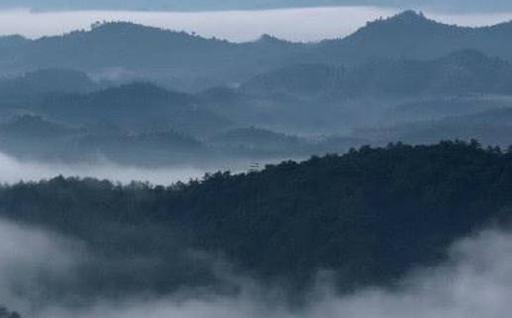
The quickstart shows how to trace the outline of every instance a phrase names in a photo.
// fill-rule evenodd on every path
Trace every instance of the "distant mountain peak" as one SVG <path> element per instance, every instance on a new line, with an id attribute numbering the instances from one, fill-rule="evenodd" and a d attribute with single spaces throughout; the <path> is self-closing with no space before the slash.
<path id="1" fill-rule="evenodd" d="M 146 28 L 146 26 L 139 25 L 131 22 L 123 21 L 111 21 L 109 22 L 106 21 L 102 22 L 96 22 L 91 25 L 91 29 L 94 30 L 108 29 L 117 28 L 119 29 L 124 28 Z"/>
<path id="2" fill-rule="evenodd" d="M 132 22 L 116 21 L 111 22 L 96 22 L 91 25 L 91 33 L 119 33 L 130 32 L 159 31 L 167 31 L 160 28 L 151 27 L 133 23 Z"/>
<path id="3" fill-rule="evenodd" d="M 431 20 L 427 19 L 421 11 L 418 12 L 413 10 L 406 10 L 390 18 L 391 20 L 406 21 L 429 21 Z"/>
<path id="4" fill-rule="evenodd" d="M 442 25 L 442 23 L 436 21 L 428 18 L 420 11 L 406 10 L 388 18 L 375 20 L 375 21 L 367 23 L 367 27 L 381 27 L 382 25 L 393 26 L 397 26 L 401 27 L 405 25 L 408 26 L 438 25 Z M 364 30 L 365 28 L 360 29 Z"/>
<path id="5" fill-rule="evenodd" d="M 390 25 L 395 25 L 400 26 L 404 25 L 409 26 L 440 25 L 444 24 L 426 17 L 421 11 L 406 10 L 388 18 L 378 20 L 369 24 L 375 24 L 379 25 L 383 23 Z"/>
<path id="6" fill-rule="evenodd" d="M 101 33 L 108 34 L 128 34 L 132 33 L 141 34 L 158 34 L 177 35 L 182 36 L 188 38 L 203 38 L 195 34 L 183 31 L 179 31 L 150 26 L 135 23 L 131 22 L 119 21 L 113 21 L 111 22 L 96 22 L 91 25 L 91 31 L 88 33 L 95 34 Z"/>
<path id="7" fill-rule="evenodd" d="M 289 42 L 278 38 L 272 35 L 267 34 L 263 34 L 258 38 L 256 42 L 258 43 L 269 44 L 276 44 L 289 43 Z"/>

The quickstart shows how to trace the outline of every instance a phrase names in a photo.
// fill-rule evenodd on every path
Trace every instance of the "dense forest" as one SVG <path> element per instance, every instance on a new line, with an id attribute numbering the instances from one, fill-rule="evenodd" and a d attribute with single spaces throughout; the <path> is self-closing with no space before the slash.
<path id="1" fill-rule="evenodd" d="M 330 272 L 339 291 L 346 292 L 358 287 L 393 283 L 414 267 L 433 265 L 443 260 L 447 248 L 454 240 L 490 224 L 505 225 L 512 211 L 512 154 L 497 148 L 483 149 L 475 140 L 470 143 L 445 141 L 433 146 L 414 146 L 395 144 L 382 148 L 363 147 L 345 154 L 311 158 L 301 163 L 290 161 L 268 166 L 263 171 L 232 175 L 228 171 L 206 175 L 203 179 L 166 187 L 140 183 L 124 186 L 101 180 L 58 177 L 52 180 L 3 186 L 0 190 L 0 211 L 3 218 L 47 228 L 84 243 L 96 255 L 81 265 L 80 278 L 66 283 L 65 293 L 61 288 L 63 283 L 50 278 L 43 283 L 49 290 L 47 297 L 57 299 L 78 295 L 86 296 L 102 294 L 113 296 L 144 291 L 168 293 L 187 288 L 205 288 L 233 292 L 233 282 L 219 278 L 211 267 L 215 261 L 228 262 L 235 273 L 301 295 L 310 288 L 321 271 Z"/>

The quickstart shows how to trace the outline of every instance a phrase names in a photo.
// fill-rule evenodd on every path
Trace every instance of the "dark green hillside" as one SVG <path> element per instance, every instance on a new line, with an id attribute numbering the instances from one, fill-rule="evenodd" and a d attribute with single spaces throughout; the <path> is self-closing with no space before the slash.
<path id="1" fill-rule="evenodd" d="M 3 217 L 33 224 L 39 224 L 85 241 L 100 259 L 122 260 L 115 271 L 93 261 L 85 265 L 82 278 L 66 289 L 84 293 L 95 291 L 117 294 L 143 290 L 166 292 L 187 286 L 217 286 L 203 258 L 190 258 L 190 248 L 226 258 L 242 274 L 265 281 L 298 287 L 302 292 L 320 270 L 331 270 L 340 289 L 345 291 L 355 287 L 393 282 L 409 270 L 419 265 L 432 265 L 444 259 L 446 248 L 455 240 L 494 221 L 502 221 L 509 217 L 512 210 L 512 155 L 494 149 L 485 151 L 477 143 L 443 142 L 433 146 L 391 145 L 384 149 L 364 147 L 341 156 L 314 157 L 302 163 L 284 162 L 254 173 L 235 175 L 220 173 L 206 176 L 202 181 L 165 187 L 139 184 L 123 187 L 104 181 L 56 178 L 52 180 L 1 187 L 0 192 L 0 210 Z M 140 257 L 155 261 L 141 263 L 127 261 Z"/>

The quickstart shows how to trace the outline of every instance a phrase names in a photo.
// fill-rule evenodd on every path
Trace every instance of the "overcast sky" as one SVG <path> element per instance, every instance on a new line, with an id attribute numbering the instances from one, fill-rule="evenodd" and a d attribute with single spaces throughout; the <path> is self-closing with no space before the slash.
<path id="1" fill-rule="evenodd" d="M 432 9 L 463 12 L 468 11 L 493 11 L 512 10 L 512 1 L 508 0 L 0 0 L 0 6 L 11 8 L 18 7 L 34 8 L 41 10 L 60 9 L 64 10 L 75 9 L 100 9 L 143 10 L 211 10 L 240 9 L 286 8 L 308 6 L 324 6 L 328 5 L 339 6 L 367 6 L 383 6 Z"/>

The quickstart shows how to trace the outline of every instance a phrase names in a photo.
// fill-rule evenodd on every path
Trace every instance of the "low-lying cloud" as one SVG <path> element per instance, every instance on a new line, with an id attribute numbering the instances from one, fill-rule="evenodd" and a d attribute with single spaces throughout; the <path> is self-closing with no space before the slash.
<path id="1" fill-rule="evenodd" d="M 146 25 L 190 32 L 194 32 L 205 37 L 216 37 L 238 42 L 254 40 L 263 34 L 269 34 L 285 39 L 295 41 L 316 41 L 327 38 L 336 38 L 346 36 L 361 27 L 368 21 L 393 15 L 406 8 L 375 7 L 363 6 L 343 6 L 335 7 L 299 8 L 266 10 L 190 12 L 112 11 L 76 11 L 36 12 L 24 9 L 0 11 L 0 34 L 19 34 L 33 38 L 50 35 L 62 34 L 77 29 L 89 29 L 90 25 L 97 21 L 129 21 Z M 494 24 L 512 19 L 512 12 L 467 13 L 447 13 L 431 11 L 427 11 L 425 15 L 446 23 L 470 26 L 478 26 Z"/>
<path id="2" fill-rule="evenodd" d="M 384 318 L 404 318 L 408 317 L 427 318 L 439 317 L 450 318 L 479 318 L 484 317 L 491 318 L 506 317 L 512 308 L 510 301 L 512 294 L 512 234 L 498 231 L 486 231 L 474 237 L 465 239 L 454 245 L 451 252 L 451 261 L 447 264 L 436 268 L 423 270 L 413 275 L 404 281 L 403 288 L 395 291 L 377 290 L 364 291 L 350 297 L 339 299 L 329 297 L 315 305 L 315 314 L 311 317 Z"/>
<path id="3" fill-rule="evenodd" d="M 23 181 L 37 181 L 43 179 L 49 179 L 61 175 L 68 177 L 92 177 L 100 179 L 107 179 L 125 184 L 135 181 L 146 181 L 154 184 L 169 185 L 178 181 L 186 182 L 192 179 L 200 179 L 208 170 L 199 168 L 179 166 L 173 167 L 144 168 L 140 167 L 119 165 L 108 161 L 100 161 L 92 163 L 45 163 L 33 161 L 21 161 L 0 152 L 0 183 L 6 183 L 11 184 Z"/>
<path id="4" fill-rule="evenodd" d="M 7 304 L 13 308 L 20 308 L 27 312 L 40 305 L 40 301 L 47 298 L 43 286 L 52 281 L 67 280 L 71 279 L 71 272 L 85 254 L 85 247 L 78 243 L 49 232 L 0 219 L 0 303 Z"/>
<path id="5" fill-rule="evenodd" d="M 299 308 L 291 308 L 284 304 L 264 300 L 266 291 L 261 289 L 247 288 L 238 295 L 229 297 L 216 295 L 179 297 L 167 296 L 151 298 L 147 296 L 131 297 L 115 300 L 104 299 L 80 308 L 52 305 L 30 308 L 30 301 L 13 292 L 13 286 L 27 286 L 31 282 L 33 289 L 37 290 L 37 273 L 69 273 L 75 264 L 80 263 L 84 254 L 77 253 L 76 243 L 67 242 L 60 237 L 33 228 L 0 221 L 0 261 L 0 297 L 9 307 L 30 313 L 30 317 L 41 318 L 65 318 L 69 317 L 88 318 L 98 317 L 107 318 L 133 318 L 143 316 L 147 318 L 223 318 L 227 317 L 254 318 L 258 317 L 279 318 L 301 317 L 306 318 L 333 318 L 337 317 L 352 318 L 431 318 L 435 317 L 452 318 L 505 318 L 512 309 L 512 234 L 498 230 L 488 230 L 472 237 L 461 240 L 452 247 L 450 261 L 436 268 L 419 269 L 402 282 L 400 289 L 367 289 L 348 296 L 341 297 L 332 292 L 327 283 L 320 284 L 316 292 L 312 293 L 309 304 Z"/>

